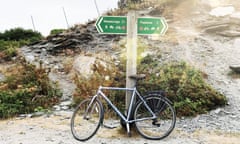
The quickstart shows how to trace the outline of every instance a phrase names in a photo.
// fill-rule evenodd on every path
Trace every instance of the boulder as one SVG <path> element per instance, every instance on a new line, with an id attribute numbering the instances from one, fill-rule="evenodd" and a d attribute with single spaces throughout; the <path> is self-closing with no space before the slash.
<path id="1" fill-rule="evenodd" d="M 237 73 L 240 73 L 240 65 L 233 65 L 228 67 L 233 71 Z"/>
<path id="2" fill-rule="evenodd" d="M 91 68 L 93 64 L 94 64 L 96 59 L 95 57 L 85 56 L 78 56 L 80 57 L 76 58 L 73 64 L 73 68 L 75 71 L 76 72 L 81 75 L 88 77 L 93 73 Z"/>

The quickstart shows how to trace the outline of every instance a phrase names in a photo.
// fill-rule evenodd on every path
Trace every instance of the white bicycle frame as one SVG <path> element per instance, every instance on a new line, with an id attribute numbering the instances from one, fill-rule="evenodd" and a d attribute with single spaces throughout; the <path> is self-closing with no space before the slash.
<path id="1" fill-rule="evenodd" d="M 129 124 L 134 122 L 141 121 L 149 119 L 156 119 L 157 117 L 148 105 L 144 99 L 137 90 L 136 87 L 132 88 L 128 88 L 112 87 L 105 87 L 99 86 L 97 93 L 97 94 L 93 96 L 91 101 L 89 105 L 90 106 L 91 106 L 95 99 L 99 97 L 100 96 L 106 101 L 117 114 L 122 119 L 123 119 L 126 124 L 127 128 L 127 132 L 130 132 L 130 129 Z M 127 116 L 124 116 L 120 111 L 111 101 L 103 92 L 102 90 L 115 90 L 128 91 L 132 92 L 132 94 L 129 106 L 127 112 Z M 136 120 L 131 119 L 132 109 L 133 111 L 134 103 L 137 96 L 143 103 L 149 112 L 150 112 L 151 116 L 152 117 L 148 117 L 139 119 L 134 119 Z"/>

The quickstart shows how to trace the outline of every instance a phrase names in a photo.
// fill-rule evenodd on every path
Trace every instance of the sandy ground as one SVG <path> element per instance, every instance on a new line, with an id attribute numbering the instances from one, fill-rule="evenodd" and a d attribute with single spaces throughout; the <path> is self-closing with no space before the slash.
<path id="1" fill-rule="evenodd" d="M 41 143 L 48 144 L 75 144 L 82 143 L 74 139 L 71 133 L 70 128 L 70 119 L 71 113 L 62 112 L 55 115 L 48 116 L 43 116 L 35 118 L 31 118 L 17 119 L 16 118 L 2 121 L 0 121 L 0 144 L 37 144 Z M 222 131 L 215 130 L 211 131 L 200 129 L 192 133 L 187 133 L 180 130 L 176 128 L 171 135 L 161 141 L 157 141 L 147 140 L 143 138 L 134 132 L 132 137 L 128 137 L 121 129 L 120 127 L 113 129 L 108 129 L 100 127 L 99 131 L 93 138 L 88 141 L 83 143 L 95 144 L 155 144 L 159 143 L 168 144 L 168 143 L 175 144 L 182 144 L 186 143 L 191 144 L 198 144 L 202 143 L 207 144 L 238 144 L 240 139 L 240 133 L 229 133 Z"/>

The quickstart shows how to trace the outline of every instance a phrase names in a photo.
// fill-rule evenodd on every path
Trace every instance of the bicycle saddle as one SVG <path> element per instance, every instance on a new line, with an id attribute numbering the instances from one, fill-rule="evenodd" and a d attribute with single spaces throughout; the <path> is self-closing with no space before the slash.
<path id="1" fill-rule="evenodd" d="M 145 78 L 147 76 L 144 74 L 137 74 L 133 75 L 130 75 L 129 78 L 136 80 L 141 80 Z"/>

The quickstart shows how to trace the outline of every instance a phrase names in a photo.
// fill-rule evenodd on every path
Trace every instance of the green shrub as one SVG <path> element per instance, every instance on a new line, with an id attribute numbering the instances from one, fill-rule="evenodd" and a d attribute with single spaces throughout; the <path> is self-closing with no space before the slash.
<path id="1" fill-rule="evenodd" d="M 0 33 L 0 59 L 3 60 L 7 61 L 11 60 L 11 58 L 17 55 L 17 48 L 19 48 L 25 45 L 36 42 L 42 39 L 43 38 L 41 34 L 38 32 L 34 32 L 31 30 L 25 30 L 21 28 L 14 28 L 16 29 L 11 29 L 4 32 L 5 33 Z"/>
<path id="2" fill-rule="evenodd" d="M 33 107 L 33 102 L 31 101 L 32 95 L 32 93 L 22 90 L 15 90 L 11 91 L 1 91 L 0 94 L 0 118 L 8 118 L 17 114 L 22 113 L 27 113 L 31 112 L 31 108 Z"/>
<path id="3" fill-rule="evenodd" d="M 9 75 L 4 82 L 0 83 L 0 118 L 8 118 L 14 116 L 18 114 L 23 114 L 30 113 L 35 111 L 37 107 L 48 108 L 54 104 L 58 103 L 61 93 L 57 87 L 57 84 L 51 83 L 48 77 L 48 74 L 45 69 L 41 68 L 37 68 L 22 61 L 21 61 L 12 69 L 14 70 L 9 71 Z"/>
<path id="4" fill-rule="evenodd" d="M 160 65 L 157 59 L 154 59 L 154 56 L 149 55 L 143 58 L 138 66 L 138 73 L 146 73 L 146 80 L 139 81 L 138 88 L 143 95 L 148 91 L 163 90 L 166 92 L 167 96 L 173 103 L 179 117 L 184 116 L 194 116 L 198 114 L 206 113 L 208 111 L 224 105 L 227 103 L 226 97 L 212 88 L 211 86 L 204 81 L 205 74 L 199 71 L 188 65 L 184 62 L 173 62 L 168 64 Z M 81 100 L 86 98 L 86 97 L 94 95 L 99 85 L 108 86 L 112 86 L 125 87 L 125 72 L 123 71 L 125 63 L 119 67 L 111 67 L 111 69 L 106 70 L 106 68 L 98 64 L 93 65 L 94 72 L 89 78 L 77 77 L 76 76 L 75 80 L 77 87 L 74 100 L 77 104 Z M 114 104 L 115 104 L 122 109 L 124 109 L 125 101 L 125 94 L 117 91 L 111 93 L 107 93 L 110 97 Z M 105 78 L 106 75 L 110 76 L 110 79 L 106 82 Z M 118 81 L 115 80 L 114 77 L 118 77 Z"/>
<path id="5" fill-rule="evenodd" d="M 74 104 L 78 104 L 80 101 L 96 94 L 97 90 L 100 85 L 103 86 L 109 86 L 124 87 L 125 85 L 125 79 L 123 74 L 122 76 L 120 69 L 113 64 L 109 64 L 105 66 L 98 61 L 97 61 L 93 64 L 92 69 L 93 73 L 91 76 L 87 77 L 76 75 L 74 78 L 75 83 L 77 87 L 75 90 L 74 97 Z M 124 110 L 124 106 L 125 100 L 124 101 L 125 96 L 125 92 L 121 91 L 111 91 L 107 90 L 103 92 L 108 96 L 108 97 L 120 110 Z M 104 108 L 105 106 L 105 111 L 109 110 L 107 105 L 103 100 Z"/>
<path id="6" fill-rule="evenodd" d="M 56 35 L 64 32 L 66 30 L 64 29 L 53 29 L 52 31 L 51 29 L 50 35 Z"/>
<path id="7" fill-rule="evenodd" d="M 31 43 L 35 42 L 43 38 L 44 37 L 40 34 L 42 33 L 31 31 L 33 30 L 26 30 L 22 28 L 15 28 L 13 29 L 7 30 L 3 33 L 0 36 L 0 40 L 11 41 L 15 41 L 28 40 L 30 44 Z"/>
<path id="8" fill-rule="evenodd" d="M 191 116 L 203 113 L 216 108 L 220 106 L 224 106 L 227 102 L 226 97 L 217 91 L 213 89 L 210 85 L 205 82 L 204 79 L 205 74 L 199 71 L 188 65 L 184 62 L 174 62 L 160 66 L 153 60 L 149 60 L 150 56 L 143 60 L 144 63 L 142 63 L 139 71 L 147 74 L 146 80 L 142 81 L 141 84 L 142 86 L 140 87 L 143 92 L 149 91 L 160 90 L 159 89 L 167 91 L 167 97 L 173 102 L 175 107 L 177 111 L 178 116 Z M 152 68 L 155 69 L 148 70 Z"/>

